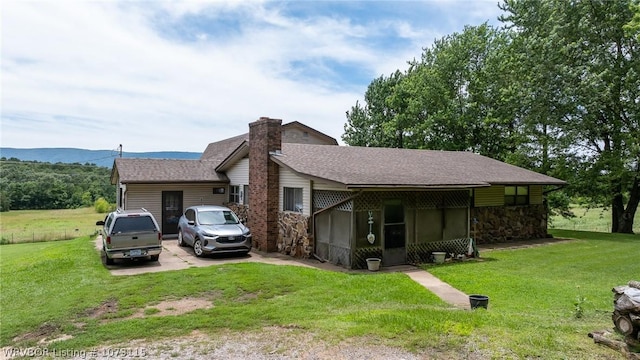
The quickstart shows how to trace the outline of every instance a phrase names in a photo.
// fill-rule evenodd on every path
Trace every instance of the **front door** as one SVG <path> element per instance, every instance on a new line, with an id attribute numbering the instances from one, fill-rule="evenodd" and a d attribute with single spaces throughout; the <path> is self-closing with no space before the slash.
<path id="1" fill-rule="evenodd" d="M 384 247 L 382 260 L 384 266 L 389 266 L 406 264 L 406 251 L 405 234 L 406 230 L 405 221 L 404 207 L 401 200 L 393 200 L 385 203 L 384 208 Z"/>
<path id="2" fill-rule="evenodd" d="M 177 234 L 178 221 L 182 214 L 183 208 L 183 191 L 163 191 L 162 194 L 162 232 L 164 235 L 171 234 Z"/>

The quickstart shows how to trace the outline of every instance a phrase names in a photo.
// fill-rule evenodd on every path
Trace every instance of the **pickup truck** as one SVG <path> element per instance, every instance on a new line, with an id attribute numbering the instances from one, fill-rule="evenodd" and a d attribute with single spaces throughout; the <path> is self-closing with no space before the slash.
<path id="1" fill-rule="evenodd" d="M 133 259 L 149 257 L 153 261 L 157 261 L 162 250 L 162 235 L 159 227 L 155 219 L 152 214 L 143 208 L 138 210 L 125 210 L 119 209 L 110 213 L 106 216 L 104 221 L 97 221 L 95 225 L 104 226 L 101 232 L 102 236 L 102 255 L 104 256 L 106 265 L 110 265 L 114 264 L 114 259 Z"/>

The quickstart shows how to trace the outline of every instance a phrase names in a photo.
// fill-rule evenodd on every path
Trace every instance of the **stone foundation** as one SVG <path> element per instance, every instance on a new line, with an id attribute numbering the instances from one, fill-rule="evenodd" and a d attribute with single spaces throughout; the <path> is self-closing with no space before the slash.
<path id="1" fill-rule="evenodd" d="M 279 212 L 278 217 L 279 233 L 277 243 L 277 251 L 283 254 L 298 258 L 310 258 L 313 251 L 313 246 L 312 239 L 309 234 L 309 217 L 298 213 L 290 212 Z"/>
<path id="2" fill-rule="evenodd" d="M 497 243 L 503 243 L 517 240 L 538 239 L 547 237 L 547 212 L 544 205 L 529 205 L 531 206 L 491 207 L 479 207 L 471 209 L 471 234 L 478 244 Z M 473 220 L 475 218 L 479 221 L 474 227 Z"/>

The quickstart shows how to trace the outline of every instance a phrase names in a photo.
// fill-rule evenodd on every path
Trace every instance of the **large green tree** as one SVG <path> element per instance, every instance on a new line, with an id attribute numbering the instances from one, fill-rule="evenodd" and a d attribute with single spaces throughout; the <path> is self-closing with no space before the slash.
<path id="1" fill-rule="evenodd" d="M 402 124 L 397 121 L 398 114 L 403 110 L 395 108 L 391 102 L 391 98 L 404 77 L 403 72 L 397 71 L 388 77 L 381 76 L 370 83 L 364 97 L 365 104 L 356 103 L 346 114 L 348 120 L 345 126 L 345 133 L 342 138 L 349 144 L 355 146 L 386 147 L 404 147 L 404 138 L 406 131 Z"/>
<path id="2" fill-rule="evenodd" d="M 634 215 L 640 201 L 640 129 L 638 113 L 640 105 L 640 58 L 637 31 L 631 25 L 637 0 L 602 1 L 594 0 L 506 0 L 501 7 L 506 13 L 502 20 L 515 32 L 514 51 L 519 66 L 518 77 L 514 79 L 522 90 L 518 115 L 526 123 L 543 132 L 551 130 L 555 133 L 550 137 L 561 145 L 560 149 L 569 159 L 565 165 L 569 165 L 574 176 L 569 180 L 576 192 L 590 197 L 596 204 L 610 206 L 612 210 L 612 232 L 632 233 Z"/>
<path id="3" fill-rule="evenodd" d="M 365 104 L 358 103 L 348 112 L 343 139 L 349 145 L 436 149 L 449 150 L 469 150 L 503 160 L 515 151 L 517 131 L 512 112 L 508 72 L 504 67 L 509 65 L 502 58 L 509 40 L 504 33 L 484 23 L 483 25 L 465 28 L 463 32 L 450 35 L 436 41 L 432 47 L 425 48 L 420 60 L 410 62 L 408 70 L 404 72 L 397 71 L 388 77 L 382 76 L 372 81 L 365 94 Z"/>

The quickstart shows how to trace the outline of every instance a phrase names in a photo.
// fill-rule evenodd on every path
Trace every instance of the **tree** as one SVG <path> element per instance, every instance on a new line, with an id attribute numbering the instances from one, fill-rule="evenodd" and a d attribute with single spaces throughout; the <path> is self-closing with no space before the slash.
<path id="1" fill-rule="evenodd" d="M 349 145 L 437 149 L 444 150 L 468 150 L 503 160 L 518 148 L 515 138 L 518 134 L 511 111 L 512 104 L 509 100 L 509 80 L 502 56 L 509 40 L 503 32 L 486 24 L 474 27 L 468 26 L 462 32 L 447 36 L 435 42 L 431 48 L 425 48 L 420 61 L 411 61 L 406 72 L 397 71 L 387 78 L 383 76 L 374 80 L 367 89 L 364 106 L 358 103 L 348 112 L 343 139 Z"/>
<path id="2" fill-rule="evenodd" d="M 640 128 L 638 112 L 640 105 L 640 62 L 638 28 L 633 26 L 638 0 L 599 1 L 529 0 L 507 0 L 500 7 L 508 13 L 501 19 L 511 26 L 516 38 L 520 81 L 522 90 L 520 115 L 523 121 L 544 132 L 550 129 L 555 132 L 552 136 L 559 148 L 569 159 L 566 163 L 576 175 L 570 182 L 575 190 L 591 197 L 594 203 L 608 205 L 612 210 L 612 232 L 632 233 L 634 215 L 640 201 Z"/>
<path id="3" fill-rule="evenodd" d="M 358 102 L 346 113 L 347 121 L 344 128 L 345 132 L 342 137 L 346 143 L 355 146 L 390 147 L 403 148 L 404 144 L 405 129 L 408 125 L 398 120 L 398 115 L 402 111 L 391 100 L 395 90 L 404 77 L 403 73 L 397 71 L 388 77 L 382 76 L 372 81 L 365 94 L 365 106 Z"/>

